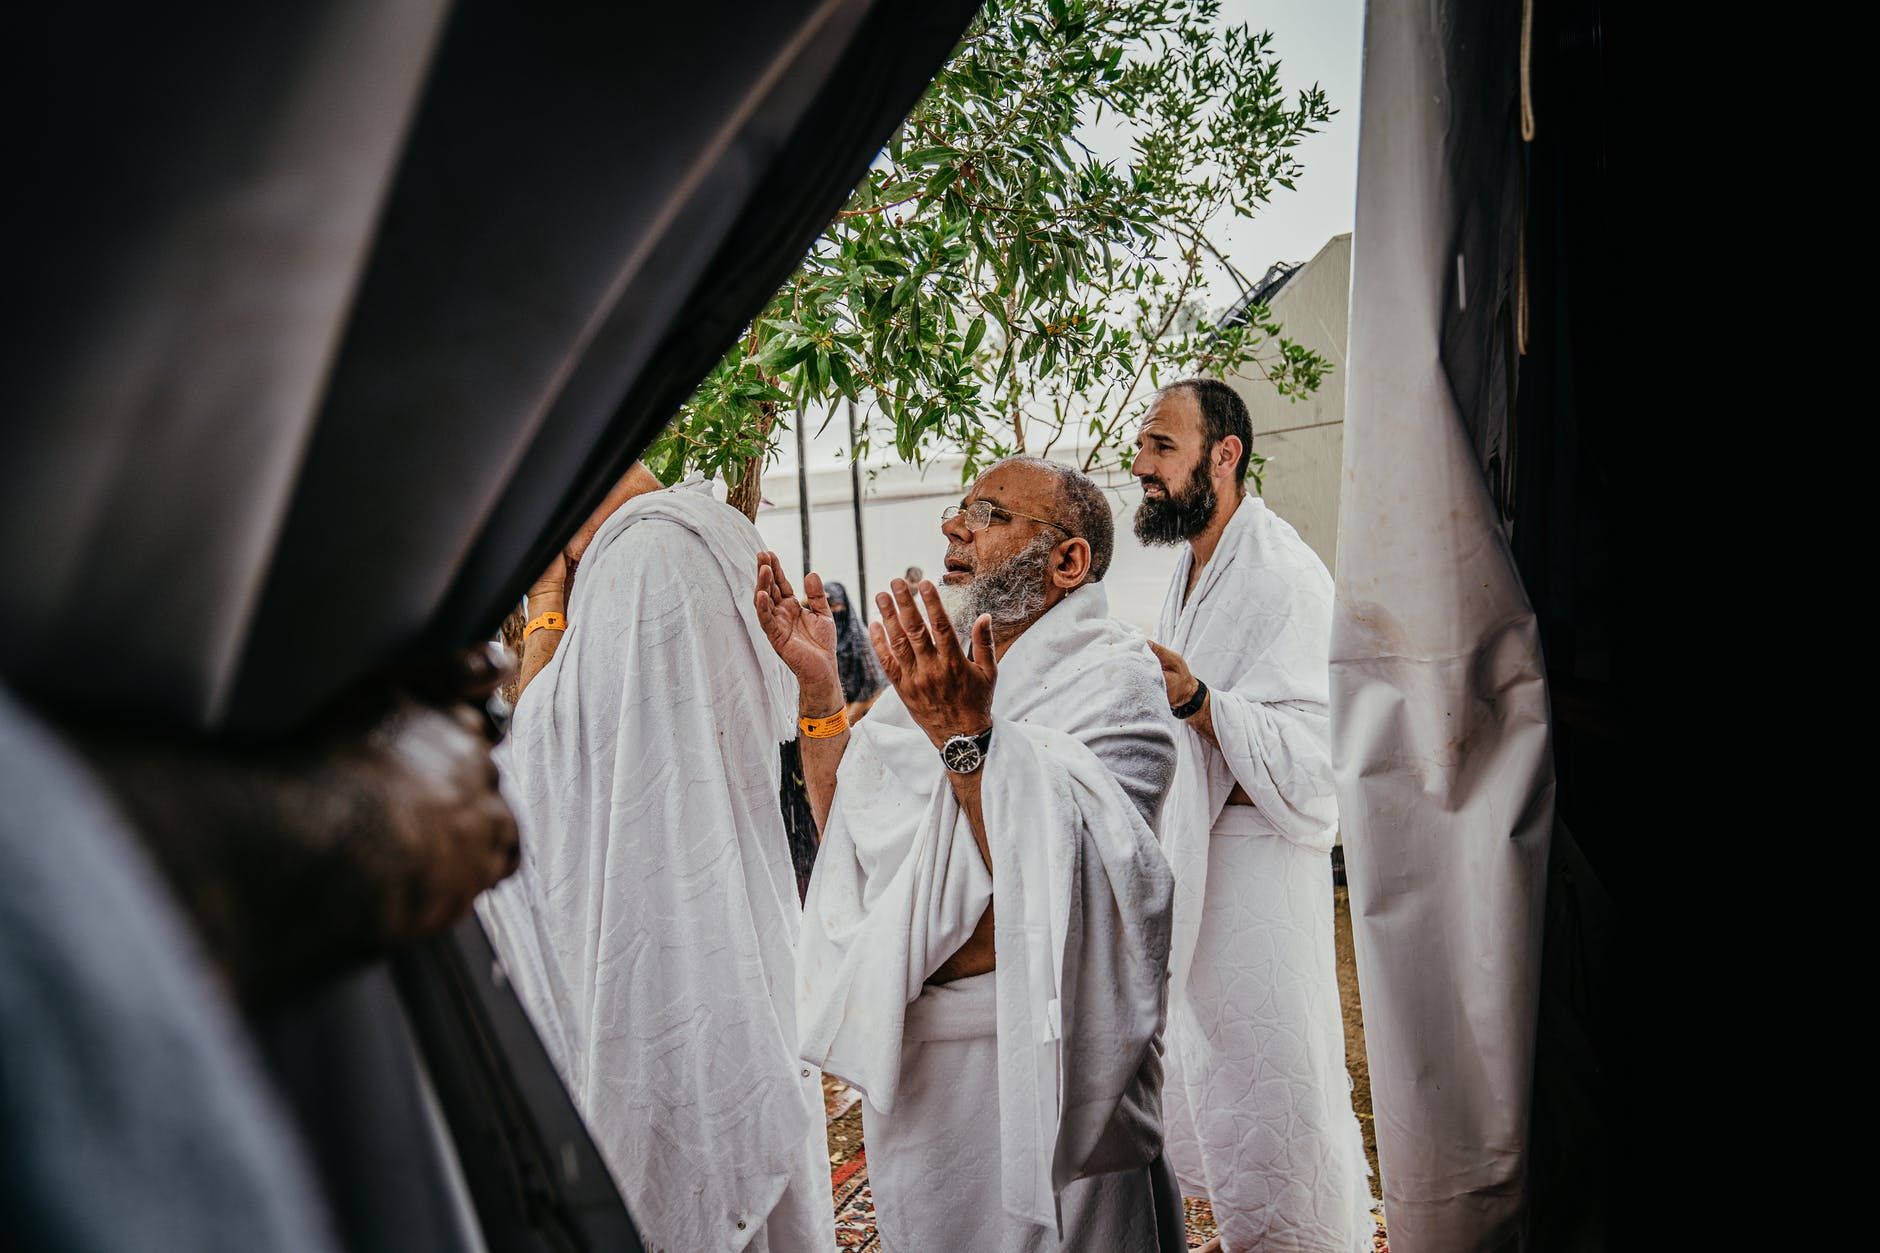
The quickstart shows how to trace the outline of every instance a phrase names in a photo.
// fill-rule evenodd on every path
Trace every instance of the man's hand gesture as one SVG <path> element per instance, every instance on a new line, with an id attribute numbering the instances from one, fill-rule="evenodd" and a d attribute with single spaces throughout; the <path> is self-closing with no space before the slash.
<path id="1" fill-rule="evenodd" d="M 989 615 L 981 615 L 972 626 L 973 656 L 965 656 L 932 582 L 923 580 L 918 591 L 927 611 L 925 619 L 906 580 L 897 578 L 890 583 L 894 593 L 876 596 L 881 618 L 869 627 L 871 643 L 883 669 L 911 715 L 938 748 L 954 735 L 975 735 L 989 727 L 997 670 Z"/>
<path id="2" fill-rule="evenodd" d="M 797 598 L 775 552 L 759 553 L 754 601 L 758 620 L 774 650 L 797 677 L 806 705 L 813 699 L 826 704 L 828 687 L 835 684 L 835 708 L 841 708 L 842 700 L 836 657 L 837 629 L 820 576 L 812 572 L 805 577 L 804 597 Z"/>
<path id="3" fill-rule="evenodd" d="M 1169 703 L 1172 708 L 1181 706 L 1194 696 L 1198 686 L 1197 680 L 1180 654 L 1153 641 L 1149 641 L 1149 646 L 1161 665 Z"/>

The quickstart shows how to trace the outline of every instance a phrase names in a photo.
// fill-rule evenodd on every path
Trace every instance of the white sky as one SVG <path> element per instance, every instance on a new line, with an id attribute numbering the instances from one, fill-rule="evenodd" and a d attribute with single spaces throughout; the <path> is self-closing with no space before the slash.
<path id="1" fill-rule="evenodd" d="M 1215 241 L 1243 272 L 1256 280 L 1273 261 L 1306 261 L 1333 236 L 1350 230 L 1354 219 L 1357 154 L 1357 106 L 1359 90 L 1363 8 L 1361 0 L 1225 0 L 1222 17 L 1230 24 L 1243 24 L 1274 32 L 1273 49 L 1281 61 L 1281 79 L 1292 93 L 1315 82 L 1324 88 L 1336 114 L 1320 133 L 1303 142 L 1298 150 L 1305 171 L 1294 194 L 1280 190 L 1261 216 L 1222 227 Z"/>
<path id="2" fill-rule="evenodd" d="M 1305 261 L 1315 254 L 1330 238 L 1353 228 L 1357 153 L 1357 114 L 1362 36 L 1363 0 L 1224 0 L 1222 21 L 1272 31 L 1282 79 L 1290 96 L 1315 82 L 1324 88 L 1335 114 L 1320 132 L 1303 142 L 1298 150 L 1304 171 L 1293 193 L 1280 188 L 1272 202 L 1255 218 L 1224 220 L 1213 233 L 1214 242 L 1249 280 L 1257 280 L 1274 261 Z M 845 460 L 846 429 L 840 420 L 830 423 L 819 438 L 811 425 L 809 463 L 816 468 Z M 795 472 L 794 434 L 786 434 L 765 476 Z M 1123 161 L 1128 155 L 1127 146 L 1114 132 L 1092 134 L 1087 138 L 1098 151 Z M 1223 278 L 1211 293 L 1214 303 L 1227 304 L 1236 292 L 1230 280 Z"/>

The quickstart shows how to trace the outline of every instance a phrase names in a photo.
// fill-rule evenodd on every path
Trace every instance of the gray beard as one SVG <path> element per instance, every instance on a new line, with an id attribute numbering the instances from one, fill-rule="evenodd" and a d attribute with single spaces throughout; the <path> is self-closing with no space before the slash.
<path id="1" fill-rule="evenodd" d="M 972 626 L 981 614 L 990 615 L 995 632 L 1002 634 L 1028 625 L 1044 611 L 1046 602 L 1045 577 L 1056 542 L 1052 534 L 1045 531 L 993 570 L 975 572 L 973 579 L 963 584 L 940 584 L 937 589 L 950 622 L 963 647 L 970 640 Z"/>
<path id="2" fill-rule="evenodd" d="M 940 583 L 935 587 L 949 623 L 964 649 L 969 641 L 972 625 L 978 614 L 972 607 L 972 583 L 963 584 Z"/>

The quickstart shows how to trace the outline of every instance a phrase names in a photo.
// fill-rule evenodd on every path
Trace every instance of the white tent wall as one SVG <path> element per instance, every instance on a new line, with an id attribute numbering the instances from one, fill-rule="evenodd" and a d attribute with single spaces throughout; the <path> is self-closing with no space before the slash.
<path id="1" fill-rule="evenodd" d="M 1520 5 L 1375 0 L 1366 19 L 1332 681 L 1333 732 L 1387 1223 L 1396 1253 L 1517 1248 L 1521 1243 L 1544 887 L 1554 796 L 1548 701 L 1535 618 L 1510 554 L 1502 512 L 1483 472 L 1506 440 L 1519 304 Z"/>

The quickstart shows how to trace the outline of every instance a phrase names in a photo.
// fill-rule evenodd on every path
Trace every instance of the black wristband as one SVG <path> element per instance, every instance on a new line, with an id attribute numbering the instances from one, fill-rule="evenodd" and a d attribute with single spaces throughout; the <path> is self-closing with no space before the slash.
<path id="1" fill-rule="evenodd" d="M 1183 705 L 1170 707 L 1172 715 L 1179 720 L 1185 720 L 1198 713 L 1207 697 L 1208 687 L 1196 676 L 1196 690 Z"/>

